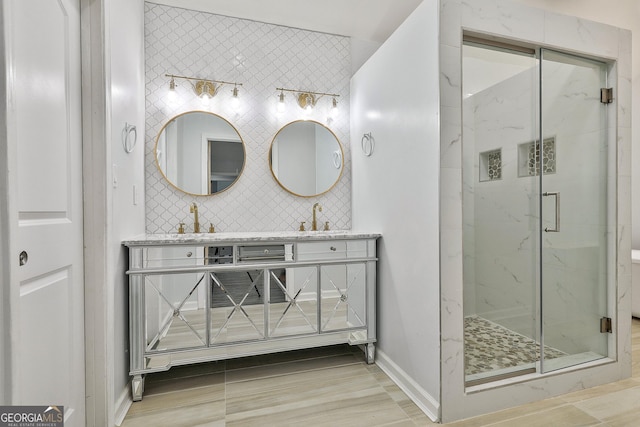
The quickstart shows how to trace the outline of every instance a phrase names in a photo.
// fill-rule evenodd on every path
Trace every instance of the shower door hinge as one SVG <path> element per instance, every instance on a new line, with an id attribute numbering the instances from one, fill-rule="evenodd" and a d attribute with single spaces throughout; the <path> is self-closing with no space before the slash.
<path id="1" fill-rule="evenodd" d="M 600 320 L 600 332 L 603 333 L 612 333 L 612 319 L 607 317 L 602 317 Z"/>
<path id="2" fill-rule="evenodd" d="M 601 103 L 607 104 L 613 102 L 613 88 L 601 88 Z"/>

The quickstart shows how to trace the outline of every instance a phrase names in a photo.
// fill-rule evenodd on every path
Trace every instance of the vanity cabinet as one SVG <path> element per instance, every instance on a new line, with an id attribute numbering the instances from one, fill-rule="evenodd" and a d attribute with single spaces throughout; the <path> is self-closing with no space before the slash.
<path id="1" fill-rule="evenodd" d="M 179 235 L 148 235 L 123 242 L 129 249 L 130 370 L 134 400 L 142 400 L 145 374 L 167 370 L 174 366 L 260 354 L 343 343 L 363 346 L 368 363 L 373 363 L 375 354 L 376 328 L 376 241 L 379 235 L 347 232 L 331 233 L 257 233 L 250 235 L 239 233 Z"/>

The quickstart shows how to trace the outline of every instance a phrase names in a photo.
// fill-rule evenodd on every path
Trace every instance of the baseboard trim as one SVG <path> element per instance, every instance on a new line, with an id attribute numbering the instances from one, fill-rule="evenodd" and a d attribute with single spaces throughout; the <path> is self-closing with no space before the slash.
<path id="1" fill-rule="evenodd" d="M 115 409 L 115 425 L 120 426 L 124 420 L 127 413 L 133 402 L 130 393 L 131 385 L 130 381 L 123 390 L 120 395 L 116 402 Z"/>
<path id="2" fill-rule="evenodd" d="M 440 406 L 436 398 L 435 399 L 410 377 L 382 351 L 376 348 L 376 363 L 396 384 L 434 423 L 439 421 Z"/>

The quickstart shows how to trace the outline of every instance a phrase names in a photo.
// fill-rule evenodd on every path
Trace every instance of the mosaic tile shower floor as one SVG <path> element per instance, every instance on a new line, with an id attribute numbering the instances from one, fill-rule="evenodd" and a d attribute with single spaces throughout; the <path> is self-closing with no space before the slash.
<path id="1" fill-rule="evenodd" d="M 467 316 L 465 320 L 465 375 L 472 375 L 501 370 L 534 363 L 539 357 L 539 342 L 507 329 L 497 324 L 477 316 Z M 545 346 L 545 358 L 550 359 L 565 356 L 565 353 L 553 348 Z"/>

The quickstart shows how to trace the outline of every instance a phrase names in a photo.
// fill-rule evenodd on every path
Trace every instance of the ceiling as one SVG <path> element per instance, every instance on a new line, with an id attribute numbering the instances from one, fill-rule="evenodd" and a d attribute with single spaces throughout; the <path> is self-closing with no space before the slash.
<path id="1" fill-rule="evenodd" d="M 260 0 L 149 0 L 155 3 L 229 16 L 321 32 L 341 35 L 378 43 L 384 42 L 388 37 L 423 0 Z"/>

